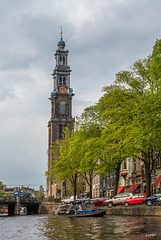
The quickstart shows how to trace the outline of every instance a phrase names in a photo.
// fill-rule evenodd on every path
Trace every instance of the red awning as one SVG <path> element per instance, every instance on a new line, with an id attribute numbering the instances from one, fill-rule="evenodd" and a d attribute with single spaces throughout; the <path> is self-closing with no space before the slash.
<path id="1" fill-rule="evenodd" d="M 130 186 L 130 188 L 125 192 L 131 192 L 135 191 L 138 186 L 139 188 L 140 183 L 136 184 L 134 184 Z"/>
<path id="2" fill-rule="evenodd" d="M 129 174 L 127 173 L 121 173 L 121 176 L 125 176 Z"/>
<path id="3" fill-rule="evenodd" d="M 117 192 L 117 194 L 121 192 L 124 188 L 124 186 L 120 186 L 122 187 L 118 187 Z"/>
<path id="4" fill-rule="evenodd" d="M 158 178 L 152 185 L 158 185 L 161 181 L 161 174 Z"/>

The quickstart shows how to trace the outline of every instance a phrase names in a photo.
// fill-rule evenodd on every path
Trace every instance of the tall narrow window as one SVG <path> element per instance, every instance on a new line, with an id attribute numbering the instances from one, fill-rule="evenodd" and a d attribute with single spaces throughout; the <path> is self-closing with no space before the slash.
<path id="1" fill-rule="evenodd" d="M 159 156 L 158 159 L 158 167 L 161 167 L 161 156 Z"/>
<path id="2" fill-rule="evenodd" d="M 66 79 L 67 78 L 63 77 L 63 85 L 66 85 Z"/>
<path id="3" fill-rule="evenodd" d="M 60 75 L 59 80 L 59 85 L 62 85 L 62 77 Z"/>
<path id="4" fill-rule="evenodd" d="M 59 125 L 59 138 L 62 139 L 63 131 L 63 126 L 61 125 Z"/>
<path id="5" fill-rule="evenodd" d="M 128 168 L 127 167 L 126 161 L 127 160 L 123 161 L 123 170 Z"/>
<path id="6" fill-rule="evenodd" d="M 63 55 L 63 65 L 65 65 L 65 57 Z"/>
<path id="7" fill-rule="evenodd" d="M 133 170 L 136 171 L 136 159 L 134 157 L 133 162 Z"/>
<path id="8" fill-rule="evenodd" d="M 140 159 L 138 159 L 138 171 L 140 171 Z"/>

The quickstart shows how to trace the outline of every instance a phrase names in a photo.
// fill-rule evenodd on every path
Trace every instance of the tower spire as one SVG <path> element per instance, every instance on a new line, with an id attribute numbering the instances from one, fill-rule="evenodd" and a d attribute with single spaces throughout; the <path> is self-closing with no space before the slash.
<path id="1" fill-rule="evenodd" d="M 57 45 L 59 49 L 63 50 L 65 47 L 65 42 L 63 41 L 62 32 L 63 34 L 62 27 L 60 27 L 61 29 L 60 36 L 60 40 Z"/>
<path id="2" fill-rule="evenodd" d="M 63 38 L 62 35 L 63 31 L 62 33 L 62 26 L 60 27 L 61 29 L 60 38 L 61 42 Z"/>

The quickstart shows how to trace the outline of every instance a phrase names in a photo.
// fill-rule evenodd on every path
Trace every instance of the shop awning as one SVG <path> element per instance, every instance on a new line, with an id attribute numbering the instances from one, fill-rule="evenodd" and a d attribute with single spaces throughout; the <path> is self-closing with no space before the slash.
<path id="1" fill-rule="evenodd" d="M 120 186 L 119 188 L 118 186 L 117 193 L 117 194 L 121 192 L 124 188 L 124 186 Z"/>
<path id="2" fill-rule="evenodd" d="M 158 178 L 152 185 L 158 185 L 161 181 L 161 174 Z"/>
<path id="3" fill-rule="evenodd" d="M 138 188 L 140 184 L 139 182 L 138 184 L 134 184 L 130 186 L 130 188 L 125 192 L 132 192 L 136 190 L 136 188 Z"/>
<path id="4" fill-rule="evenodd" d="M 123 173 L 122 171 L 121 176 L 127 176 L 129 174 L 127 173 Z"/>

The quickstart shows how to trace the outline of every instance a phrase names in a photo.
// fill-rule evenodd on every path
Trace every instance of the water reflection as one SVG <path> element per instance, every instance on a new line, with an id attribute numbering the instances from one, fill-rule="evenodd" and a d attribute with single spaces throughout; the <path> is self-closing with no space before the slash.
<path id="1" fill-rule="evenodd" d="M 118 239 L 135 240 L 140 240 L 144 239 L 148 240 L 152 239 L 159 240 L 161 239 L 161 217 L 143 217 L 121 216 L 107 216 L 100 218 L 70 218 L 61 216 L 47 215 L 31 215 L 29 216 L 5 217 L 0 217 L 0 239 L 5 240 L 11 239 L 14 240 L 55 240 L 110 240 Z"/>
<path id="2" fill-rule="evenodd" d="M 161 239 L 161 232 L 160 228 L 161 222 L 161 218 L 136 217 L 124 216 L 123 217 L 119 216 L 106 216 L 102 218 L 75 218 L 70 219 L 66 217 L 60 216 L 50 216 L 46 222 L 45 231 L 45 236 L 49 239 L 60 240 L 58 239 L 64 240 L 62 239 L 78 240 L 82 239 L 86 240 L 95 239 L 93 240 L 110 239 L 126 239 L 130 240 L 147 239 L 154 239 L 158 240 Z"/>

